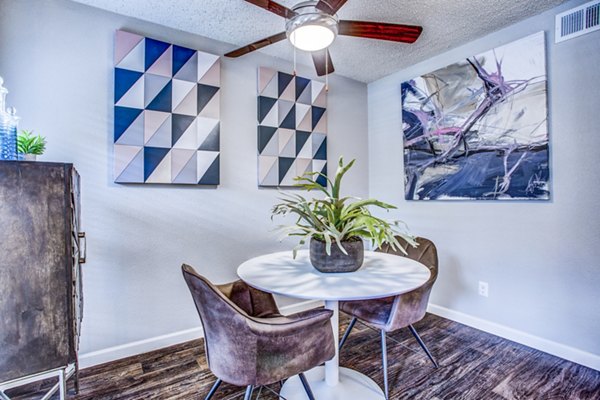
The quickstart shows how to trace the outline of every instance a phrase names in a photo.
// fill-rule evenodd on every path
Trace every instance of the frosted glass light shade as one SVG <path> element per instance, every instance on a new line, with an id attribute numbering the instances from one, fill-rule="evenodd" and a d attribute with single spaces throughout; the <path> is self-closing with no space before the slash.
<path id="1" fill-rule="evenodd" d="M 324 49 L 331 45 L 334 40 L 336 35 L 329 27 L 320 25 L 301 25 L 289 34 L 289 41 L 297 48 L 301 50 L 310 52 Z"/>

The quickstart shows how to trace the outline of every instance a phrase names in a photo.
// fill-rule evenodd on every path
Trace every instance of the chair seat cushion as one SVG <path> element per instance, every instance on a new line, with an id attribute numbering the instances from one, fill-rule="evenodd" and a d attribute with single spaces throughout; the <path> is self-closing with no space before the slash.
<path id="1" fill-rule="evenodd" d="M 378 299 L 354 301 L 348 301 L 340 302 L 340 309 L 344 312 L 365 322 L 378 328 L 383 329 L 389 319 L 395 297 L 393 296 Z"/>

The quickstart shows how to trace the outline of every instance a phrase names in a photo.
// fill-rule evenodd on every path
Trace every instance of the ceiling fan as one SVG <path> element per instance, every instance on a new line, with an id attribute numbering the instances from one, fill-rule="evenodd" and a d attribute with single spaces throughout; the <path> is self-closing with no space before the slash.
<path id="1" fill-rule="evenodd" d="M 336 14 L 339 9 L 345 4 L 347 0 L 318 0 L 301 2 L 290 9 L 274 1 L 268 0 L 244 0 L 250 3 L 276 14 L 286 19 L 286 30 L 255 42 L 225 54 L 225 56 L 235 58 L 288 38 L 296 48 L 311 52 L 318 76 L 329 74 L 334 71 L 328 47 L 335 39 L 337 35 L 351 36 L 407 43 L 414 43 L 420 35 L 423 28 L 419 26 L 363 21 L 353 21 L 339 20 Z"/>

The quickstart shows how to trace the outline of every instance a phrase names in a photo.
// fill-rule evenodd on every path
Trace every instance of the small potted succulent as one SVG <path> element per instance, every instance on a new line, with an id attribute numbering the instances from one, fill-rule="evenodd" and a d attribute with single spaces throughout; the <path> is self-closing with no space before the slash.
<path id="1" fill-rule="evenodd" d="M 379 218 L 371 214 L 368 207 L 373 206 L 386 210 L 395 209 L 395 206 L 373 199 L 362 200 L 354 197 L 340 197 L 340 187 L 343 176 L 354 165 L 355 159 L 345 166 L 341 157 L 333 182 L 326 176 L 317 172 L 308 173 L 296 178 L 296 187 L 310 191 L 321 191 L 325 198 L 309 200 L 298 194 L 292 193 L 282 193 L 281 203 L 275 205 L 272 210 L 272 217 L 277 216 L 296 215 L 297 219 L 295 224 L 279 228 L 285 236 L 300 237 L 299 243 L 294 249 L 294 258 L 298 250 L 310 238 L 310 260 L 314 267 L 321 272 L 354 272 L 361 267 L 364 255 L 363 239 L 369 240 L 376 248 L 387 242 L 392 248 L 403 250 L 395 236 L 400 236 L 416 247 L 414 237 L 407 232 L 406 226 L 403 222 L 395 220 L 390 221 Z M 320 178 L 326 180 L 330 190 L 316 181 Z"/>
<path id="2" fill-rule="evenodd" d="M 36 161 L 37 156 L 43 154 L 45 150 L 46 146 L 46 142 L 45 138 L 40 135 L 34 136 L 32 131 L 28 131 L 24 130 L 17 136 L 17 151 L 21 157 L 22 156 L 24 161 Z"/>

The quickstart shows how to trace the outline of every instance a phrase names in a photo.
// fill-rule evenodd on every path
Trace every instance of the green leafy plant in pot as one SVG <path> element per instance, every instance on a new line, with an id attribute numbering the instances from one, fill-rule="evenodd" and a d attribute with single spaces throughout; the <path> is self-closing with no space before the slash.
<path id="1" fill-rule="evenodd" d="M 34 136 L 32 131 L 28 131 L 24 130 L 17 136 L 17 152 L 23 155 L 23 159 L 27 161 L 35 161 L 37 156 L 43 154 L 45 150 L 46 146 L 46 142 L 45 138 L 40 135 Z"/>
<path id="2" fill-rule="evenodd" d="M 413 236 L 409 234 L 404 223 L 397 220 L 385 220 L 371 214 L 369 207 L 371 206 L 386 210 L 395 209 L 395 206 L 373 199 L 361 199 L 354 197 L 340 197 L 340 188 L 342 179 L 346 173 L 354 164 L 355 160 L 345 165 L 341 156 L 333 182 L 326 176 L 317 172 L 308 173 L 296 178 L 296 187 L 310 191 L 318 191 L 324 193 L 324 198 L 320 199 L 314 198 L 309 200 L 299 194 L 282 192 L 281 203 L 275 205 L 272 210 L 272 216 L 297 215 L 296 224 L 278 227 L 284 235 L 299 237 L 299 243 L 293 250 L 295 259 L 298 249 L 310 239 L 310 259 L 314 267 L 321 272 L 352 272 L 360 268 L 363 262 L 364 254 L 363 239 L 371 241 L 373 246 L 378 247 L 387 242 L 393 249 L 404 251 L 395 237 L 400 236 L 416 247 L 416 243 Z M 329 189 L 316 181 L 321 177 L 326 180 Z"/>

